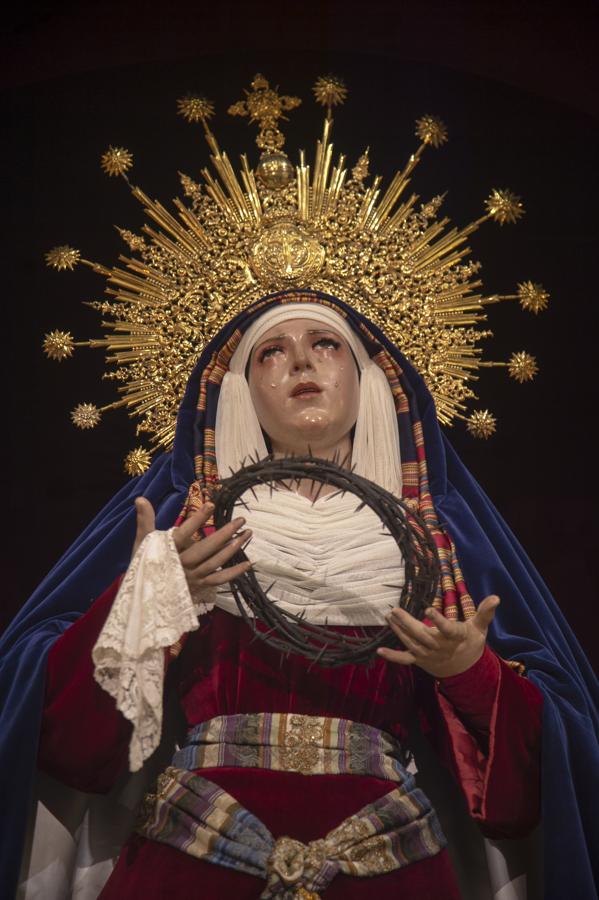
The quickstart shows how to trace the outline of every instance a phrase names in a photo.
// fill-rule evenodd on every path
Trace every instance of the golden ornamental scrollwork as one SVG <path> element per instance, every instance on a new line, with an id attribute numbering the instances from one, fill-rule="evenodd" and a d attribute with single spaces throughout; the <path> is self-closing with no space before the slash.
<path id="1" fill-rule="evenodd" d="M 323 745 L 324 729 L 322 721 L 316 717 L 294 714 L 287 718 L 283 744 L 280 753 L 280 759 L 281 769 L 299 772 L 303 774 L 312 774 L 320 759 L 320 751 Z"/>
<path id="2" fill-rule="evenodd" d="M 257 277 L 267 284 L 277 283 L 294 285 L 299 284 L 306 286 L 321 272 L 325 259 L 325 248 L 315 239 L 306 234 L 294 224 L 282 223 L 270 227 L 255 244 L 252 250 L 252 268 Z"/>

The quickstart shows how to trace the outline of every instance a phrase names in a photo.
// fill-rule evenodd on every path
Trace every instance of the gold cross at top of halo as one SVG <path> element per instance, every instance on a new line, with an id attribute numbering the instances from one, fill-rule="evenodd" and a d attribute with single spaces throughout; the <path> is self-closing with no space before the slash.
<path id="1" fill-rule="evenodd" d="M 251 82 L 252 92 L 245 90 L 246 99 L 238 102 L 229 107 L 228 113 L 232 115 L 249 116 L 250 122 L 258 122 L 260 129 L 256 142 L 258 147 L 262 150 L 272 152 L 279 150 L 284 146 L 285 138 L 278 126 L 278 119 L 288 120 L 284 112 L 295 108 L 301 104 L 300 98 L 279 95 L 278 90 L 270 87 L 268 80 L 258 73 Z"/>

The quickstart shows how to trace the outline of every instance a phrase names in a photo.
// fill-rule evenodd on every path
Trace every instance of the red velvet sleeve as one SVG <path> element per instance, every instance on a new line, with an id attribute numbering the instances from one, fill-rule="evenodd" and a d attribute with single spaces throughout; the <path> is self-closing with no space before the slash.
<path id="1" fill-rule="evenodd" d="M 421 681 L 419 692 L 421 723 L 423 730 L 431 740 L 437 752 L 456 778 L 466 799 L 471 816 L 477 821 L 485 835 L 492 838 L 518 837 L 530 832 L 538 822 L 540 815 L 540 760 L 542 695 L 538 688 L 516 672 L 487 646 L 480 660 L 464 673 L 444 679 Z"/>
<path id="2" fill-rule="evenodd" d="M 104 792 L 109 790 L 126 764 L 131 725 L 116 708 L 114 699 L 96 683 L 93 673 L 92 650 L 109 613 L 123 576 L 119 577 L 92 605 L 88 611 L 66 630 L 51 648 L 48 659 L 45 704 L 40 735 L 38 761 L 40 768 L 70 786 L 87 792 Z"/>

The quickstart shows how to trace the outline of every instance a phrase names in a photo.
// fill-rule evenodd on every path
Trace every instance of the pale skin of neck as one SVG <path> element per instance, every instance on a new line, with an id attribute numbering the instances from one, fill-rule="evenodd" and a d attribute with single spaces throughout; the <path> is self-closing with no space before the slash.
<path id="1" fill-rule="evenodd" d="M 275 458 L 306 455 L 310 452 L 313 456 L 330 461 L 336 461 L 344 468 L 350 468 L 350 463 L 352 451 L 352 442 L 350 432 L 334 443 L 323 446 L 312 446 L 308 447 L 303 445 L 288 446 L 272 442 L 272 450 Z M 324 484 L 311 480 L 303 479 L 298 484 L 294 482 L 292 489 L 301 496 L 311 500 L 332 493 L 337 489 L 334 485 Z"/>

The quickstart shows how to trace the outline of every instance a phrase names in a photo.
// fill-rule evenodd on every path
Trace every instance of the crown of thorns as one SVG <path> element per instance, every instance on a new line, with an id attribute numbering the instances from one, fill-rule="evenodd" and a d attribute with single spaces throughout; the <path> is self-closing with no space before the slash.
<path id="1" fill-rule="evenodd" d="M 308 480 L 320 485 L 313 497 L 315 503 L 326 484 L 338 489 L 329 498 L 350 492 L 357 498 L 356 513 L 366 505 L 379 516 L 384 532 L 395 539 L 405 565 L 405 582 L 401 585 L 384 585 L 398 588 L 398 605 L 419 619 L 423 618 L 425 609 L 432 604 L 439 585 L 440 565 L 436 546 L 431 533 L 422 518 L 415 514 L 407 504 L 376 484 L 337 463 L 310 456 L 278 458 L 269 457 L 244 466 L 230 477 L 222 480 L 213 492 L 215 526 L 219 528 L 231 521 L 236 505 L 247 506 L 242 496 L 260 485 L 270 486 L 271 492 L 276 489 L 293 490 L 301 481 Z M 350 663 L 357 664 L 371 661 L 379 647 L 399 647 L 400 643 L 392 630 L 386 626 L 353 629 L 357 634 L 343 633 L 328 626 L 310 623 L 305 620 L 304 613 L 296 614 L 283 610 L 268 595 L 276 582 L 263 590 L 251 569 L 231 582 L 231 589 L 241 616 L 252 629 L 257 640 L 261 640 L 282 652 L 284 656 L 299 654 L 322 666 L 334 667 Z M 247 561 L 247 555 L 240 549 L 231 561 L 231 565 Z"/>

